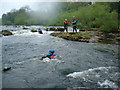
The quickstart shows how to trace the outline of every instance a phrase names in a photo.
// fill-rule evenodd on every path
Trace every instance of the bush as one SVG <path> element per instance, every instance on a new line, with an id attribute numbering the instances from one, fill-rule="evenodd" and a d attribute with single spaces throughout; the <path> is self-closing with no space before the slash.
<path id="1" fill-rule="evenodd" d="M 111 11 L 110 13 L 110 8 L 108 4 L 110 3 L 95 3 L 95 4 L 84 7 L 79 7 L 78 10 L 75 10 L 67 11 L 63 13 L 61 13 L 59 14 L 59 18 L 57 22 L 55 22 L 60 24 L 58 25 L 63 25 L 63 22 L 66 17 L 70 22 L 72 20 L 72 16 L 76 16 L 77 18 L 78 24 L 77 22 L 77 27 L 80 28 L 84 26 L 87 26 L 91 28 L 99 28 L 102 30 L 100 31 L 105 31 L 110 32 L 114 31 L 118 29 L 118 13 L 115 11 Z M 73 24 L 69 24 L 70 27 Z"/>

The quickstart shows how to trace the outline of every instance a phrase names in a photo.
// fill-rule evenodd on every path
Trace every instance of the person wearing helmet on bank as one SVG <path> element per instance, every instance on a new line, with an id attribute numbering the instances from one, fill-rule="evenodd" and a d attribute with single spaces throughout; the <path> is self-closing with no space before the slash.
<path id="1" fill-rule="evenodd" d="M 50 59 L 55 57 L 55 53 L 54 55 L 55 51 L 56 50 L 51 50 L 53 49 L 49 50 L 49 53 L 41 58 L 42 61 L 43 59 L 48 57 Z"/>
<path id="2" fill-rule="evenodd" d="M 74 19 L 70 22 L 73 24 L 73 32 L 76 31 L 77 33 L 77 29 L 76 25 L 77 21 L 75 16 L 71 17 Z"/>
<path id="3" fill-rule="evenodd" d="M 68 23 L 67 19 L 65 19 L 64 24 L 64 31 L 65 29 L 67 33 L 68 31 L 68 25 L 69 21 Z"/>

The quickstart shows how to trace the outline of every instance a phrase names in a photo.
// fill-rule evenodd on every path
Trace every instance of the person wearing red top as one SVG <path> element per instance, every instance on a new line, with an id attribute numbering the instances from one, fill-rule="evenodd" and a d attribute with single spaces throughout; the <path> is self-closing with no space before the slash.
<path id="1" fill-rule="evenodd" d="M 56 50 L 51 49 L 50 51 L 49 49 L 49 53 L 41 58 L 40 60 L 44 60 L 43 59 L 48 57 L 50 59 L 55 57 L 55 53 L 54 55 L 55 51 Z"/>
<path id="2" fill-rule="evenodd" d="M 67 33 L 68 31 L 68 25 L 69 21 L 68 23 L 67 19 L 65 19 L 64 24 L 64 28 L 66 31 Z"/>

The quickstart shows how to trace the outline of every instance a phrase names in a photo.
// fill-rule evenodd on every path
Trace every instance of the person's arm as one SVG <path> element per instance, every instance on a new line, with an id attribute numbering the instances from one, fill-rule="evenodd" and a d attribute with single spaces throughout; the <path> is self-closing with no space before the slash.
<path id="1" fill-rule="evenodd" d="M 49 53 L 45 56 L 48 57 L 52 55 L 52 54 Z"/>
<path id="2" fill-rule="evenodd" d="M 73 19 L 72 21 L 69 22 L 72 23 L 73 23 Z"/>

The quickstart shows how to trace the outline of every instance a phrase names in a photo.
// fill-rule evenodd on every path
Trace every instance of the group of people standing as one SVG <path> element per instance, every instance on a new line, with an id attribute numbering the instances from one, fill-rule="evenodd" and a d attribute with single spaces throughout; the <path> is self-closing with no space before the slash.
<path id="1" fill-rule="evenodd" d="M 75 16 L 71 17 L 73 18 L 73 20 L 69 22 L 67 21 L 69 20 L 65 19 L 64 24 L 64 28 L 66 31 L 67 33 L 68 31 L 68 24 L 71 23 L 72 23 L 73 27 L 73 33 L 74 31 L 77 32 L 77 26 L 76 28 L 77 21 Z"/>

